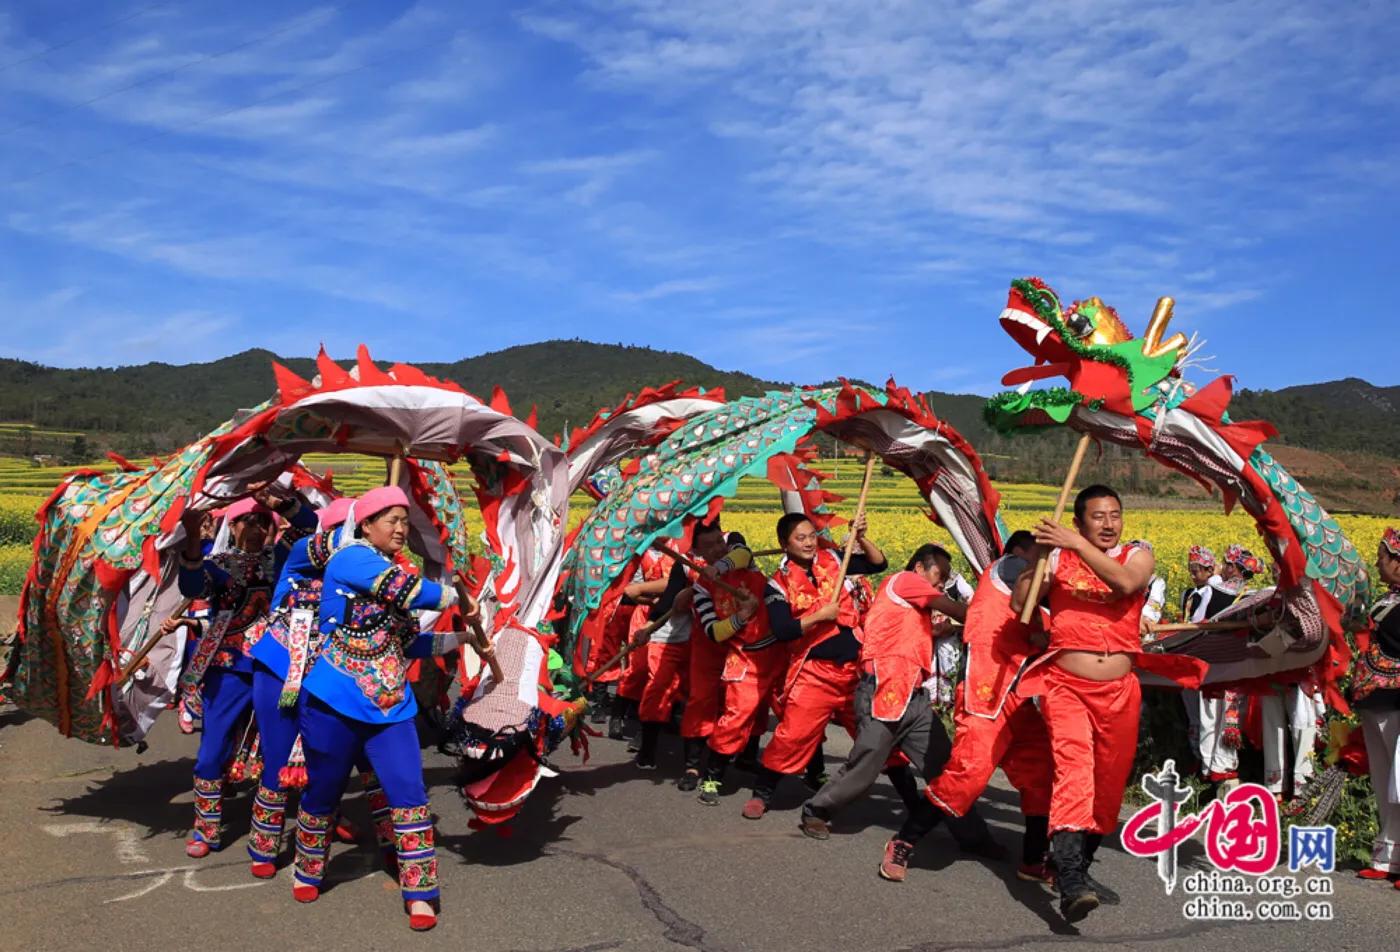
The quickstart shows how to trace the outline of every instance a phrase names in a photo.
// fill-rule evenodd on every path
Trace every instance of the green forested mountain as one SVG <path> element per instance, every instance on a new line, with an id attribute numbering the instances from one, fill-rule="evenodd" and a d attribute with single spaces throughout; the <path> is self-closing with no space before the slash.
<path id="1" fill-rule="evenodd" d="M 159 363 L 111 369 L 60 369 L 0 358 L 0 423 L 31 423 L 38 427 L 20 441 L 23 428 L 0 428 L 0 452 L 43 452 L 71 458 L 108 449 L 131 454 L 163 452 L 187 442 L 227 418 L 235 408 L 252 406 L 268 397 L 275 387 L 270 364 L 277 356 L 265 350 L 252 350 L 208 363 L 175 366 Z M 629 392 L 677 379 L 709 388 L 722 387 L 730 397 L 758 393 L 777 384 L 744 373 L 720 371 L 686 354 L 566 339 L 519 346 L 450 363 L 419 363 L 425 372 L 454 381 L 485 399 L 495 385 L 504 389 L 522 418 L 536 404 L 541 429 L 550 434 L 587 421 L 599 407 L 614 405 Z M 1264 417 L 1280 429 L 1279 444 L 1332 453 L 1363 453 L 1400 459 L 1400 387 L 1383 388 L 1353 378 L 1274 391 L 1239 391 L 1230 410 L 1236 419 Z M 933 407 L 978 446 L 994 475 L 1016 479 L 1055 480 L 1072 437 L 1068 433 L 1009 439 L 994 436 L 981 421 L 982 396 L 933 393 Z M 282 362 L 305 377 L 314 374 L 314 362 L 307 358 L 282 358 Z M 1377 466 L 1366 464 L 1382 482 L 1388 478 Z M 79 447 L 74 432 L 85 434 Z"/>

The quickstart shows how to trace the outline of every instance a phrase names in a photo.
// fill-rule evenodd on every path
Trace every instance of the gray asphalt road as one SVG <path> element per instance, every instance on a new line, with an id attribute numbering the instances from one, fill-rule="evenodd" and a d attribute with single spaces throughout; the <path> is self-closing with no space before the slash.
<path id="1" fill-rule="evenodd" d="M 246 789 L 226 801 L 227 847 L 202 861 L 187 860 L 182 849 L 191 811 L 189 787 L 194 741 L 175 732 L 173 717 L 158 724 L 145 755 L 62 740 L 49 725 L 12 713 L 0 715 L 0 947 L 5 950 L 382 949 L 392 945 L 479 950 L 738 950 L 880 952 L 1033 947 L 1072 941 L 1135 949 L 1382 949 L 1400 940 L 1400 891 L 1356 881 L 1349 870 L 1332 876 L 1334 921 L 1251 924 L 1190 921 L 1183 915 L 1184 894 L 1166 897 L 1151 862 L 1108 851 L 1101 876 L 1125 894 L 1123 906 L 1102 908 L 1076 928 L 1061 925 L 1048 891 L 1015 881 L 1012 865 L 963 859 L 943 831 L 923 843 L 905 885 L 885 884 L 874 873 L 884 843 L 902 811 L 885 782 L 838 820 L 836 834 L 826 843 L 806 839 L 795 829 L 801 786 L 792 780 L 767 818 L 751 823 L 738 815 L 745 791 L 736 785 L 717 809 L 676 791 L 669 773 L 638 774 L 617 742 L 597 740 L 586 768 L 563 752 L 564 775 L 537 790 L 509 838 L 468 829 L 468 817 L 450 786 L 452 765 L 433 751 L 424 752 L 438 826 L 444 911 L 439 927 L 426 936 L 409 933 L 392 881 L 376 869 L 371 845 L 334 849 L 326 894 L 311 906 L 293 903 L 287 870 L 266 884 L 249 877 L 244 849 L 250 799 Z M 1014 851 L 1019 842 L 1014 795 L 997 787 L 982 801 L 999 841 Z M 832 765 L 848 745 L 832 731 Z M 347 815 L 364 820 L 363 804 L 352 804 Z M 664 753 L 676 762 L 674 739 Z"/>

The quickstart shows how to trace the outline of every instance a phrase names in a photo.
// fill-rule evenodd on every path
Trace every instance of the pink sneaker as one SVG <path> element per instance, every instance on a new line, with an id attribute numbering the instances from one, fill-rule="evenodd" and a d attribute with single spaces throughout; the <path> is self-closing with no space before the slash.
<path id="1" fill-rule="evenodd" d="M 914 844 L 895 838 L 888 841 L 879 869 L 879 874 L 883 879 L 893 882 L 903 882 L 906 877 L 908 863 L 914 849 Z"/>
<path id="2" fill-rule="evenodd" d="M 762 799 L 758 797 L 751 797 L 744 805 L 742 809 L 742 816 L 747 819 L 754 820 L 761 819 L 765 814 L 767 810 L 767 803 Z"/>

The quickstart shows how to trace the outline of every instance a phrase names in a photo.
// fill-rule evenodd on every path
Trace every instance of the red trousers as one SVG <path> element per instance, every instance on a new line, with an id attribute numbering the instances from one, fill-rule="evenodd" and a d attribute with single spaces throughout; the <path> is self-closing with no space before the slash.
<path id="1" fill-rule="evenodd" d="M 858 664 L 854 662 L 841 663 L 810 659 L 804 662 L 792 685 L 783 698 L 779 724 L 761 759 L 763 766 L 780 774 L 796 774 L 804 769 L 823 740 L 827 724 L 833 720 L 850 731 L 854 731 L 854 690 L 860 674 Z"/>
<path id="2" fill-rule="evenodd" d="M 1013 693 L 1008 696 L 997 717 L 989 718 L 969 714 L 963 702 L 965 685 L 959 685 L 954 715 L 955 730 L 951 753 L 942 771 L 925 789 L 926 796 L 944 812 L 956 816 L 964 816 L 984 791 L 995 769 L 1000 766 L 1020 795 L 1023 816 L 1045 816 L 1049 814 L 1053 775 L 1053 766 L 1049 738 L 1043 718 L 1032 702 Z"/>
<path id="3" fill-rule="evenodd" d="M 644 644 L 632 649 L 629 654 L 618 685 L 618 696 L 638 703 L 642 700 L 649 677 L 648 656 L 652 645 Z"/>
<path id="4" fill-rule="evenodd" d="M 680 729 L 681 737 L 690 739 L 711 737 L 720 716 L 724 690 L 721 678 L 728 652 L 727 646 L 715 642 L 701 632 L 698 625 L 691 639 L 687 699 Z"/>
<path id="5" fill-rule="evenodd" d="M 1054 781 L 1049 813 L 1050 834 L 1066 830 L 1109 834 L 1116 828 L 1125 790 L 1136 755 L 1141 692 L 1137 677 L 1133 672 L 1113 681 L 1099 681 L 1078 677 L 1050 662 L 1043 673 L 1042 711 L 1050 741 L 1054 767 Z"/>
<path id="6" fill-rule="evenodd" d="M 743 655 L 748 666 L 741 679 L 723 682 L 723 708 L 709 738 L 709 747 L 718 754 L 733 756 L 743 749 L 753 736 L 760 736 L 766 729 L 768 702 L 786 670 L 787 652 L 780 646 L 774 645 Z"/>
<path id="7" fill-rule="evenodd" d="M 649 643 L 647 647 L 647 682 L 640 700 L 639 717 L 642 722 L 666 722 L 671 718 L 673 704 L 683 689 L 689 663 L 690 644 Z"/>
<path id="8" fill-rule="evenodd" d="M 586 673 L 590 674 L 611 660 L 621 649 L 627 637 L 635 605 L 626 605 L 618 607 L 604 628 L 601 638 L 591 646 L 586 662 Z M 623 667 L 619 666 L 597 677 L 594 683 L 605 684 L 620 681 L 623 675 Z"/>

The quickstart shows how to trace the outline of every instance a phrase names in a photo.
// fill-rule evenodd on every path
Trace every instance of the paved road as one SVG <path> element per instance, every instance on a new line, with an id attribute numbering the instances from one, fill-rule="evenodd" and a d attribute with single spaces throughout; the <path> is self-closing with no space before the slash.
<path id="1" fill-rule="evenodd" d="M 638 774 L 616 741 L 597 740 L 587 768 L 563 754 L 564 775 L 536 792 L 510 838 L 468 830 L 466 813 L 450 787 L 452 764 L 432 751 L 425 755 L 437 815 L 445 914 L 433 934 L 412 936 L 399 909 L 394 884 L 373 866 L 372 847 L 340 847 L 333 852 L 327 893 L 309 907 L 292 903 L 287 871 L 270 883 L 254 882 L 246 871 L 247 792 L 227 801 L 228 848 L 200 862 L 186 859 L 182 846 L 190 818 L 189 778 L 195 744 L 162 719 L 145 754 L 61 740 L 50 726 L 12 712 L 0 717 L 0 950 L 140 950 L 282 948 L 383 949 L 395 945 L 474 950 L 642 950 L 896 952 L 1031 947 L 1073 941 L 1130 949 L 1383 949 L 1400 940 L 1400 893 L 1336 873 L 1333 923 L 1241 924 L 1187 921 L 1181 912 L 1185 896 L 1166 897 L 1149 861 L 1110 851 L 1101 876 L 1126 894 L 1126 905 L 1101 909 L 1076 928 L 1061 925 L 1047 891 L 1015 881 L 1010 865 L 963 859 L 942 831 L 923 844 L 905 885 L 885 884 L 874 875 L 878 855 L 901 810 L 884 782 L 842 818 L 831 841 L 803 838 L 794 825 L 801 794 L 796 782 L 779 794 L 778 810 L 757 823 L 739 817 L 743 791 L 733 790 L 720 808 L 706 808 L 673 787 L 665 774 Z M 985 814 L 1006 847 L 1019 845 L 1013 795 L 995 788 L 984 801 Z M 347 815 L 363 818 L 362 805 L 351 805 Z M 833 734 L 830 752 L 845 753 Z"/>

